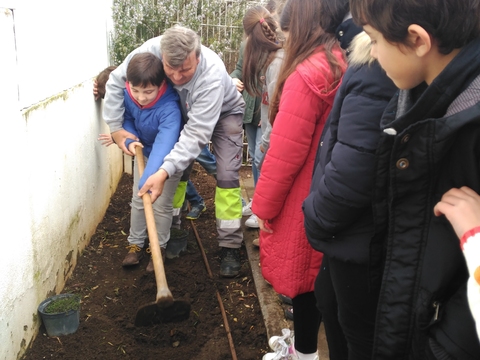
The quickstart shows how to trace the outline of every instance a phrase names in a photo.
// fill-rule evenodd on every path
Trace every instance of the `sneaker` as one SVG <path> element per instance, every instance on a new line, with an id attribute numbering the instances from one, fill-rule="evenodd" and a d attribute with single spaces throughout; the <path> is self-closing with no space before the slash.
<path id="1" fill-rule="evenodd" d="M 249 203 L 243 206 L 242 211 L 242 216 L 251 216 L 253 214 L 251 209 L 252 201 L 249 202 Z"/>
<path id="2" fill-rule="evenodd" d="M 282 329 L 282 335 L 280 336 L 272 336 L 268 341 L 269 346 L 274 352 L 277 347 L 277 343 L 280 341 L 283 341 L 289 345 L 292 344 L 293 346 L 294 340 L 293 331 L 287 328 L 283 328 L 285 329 Z"/>
<path id="3" fill-rule="evenodd" d="M 154 267 L 152 258 L 150 258 L 150 260 L 146 268 L 146 272 L 150 273 L 154 272 Z M 165 264 L 166 256 L 166 252 L 164 248 L 162 247 L 160 247 L 162 258 L 163 264 Z M 146 250 L 147 254 L 151 254 L 151 250 L 149 246 Z"/>
<path id="4" fill-rule="evenodd" d="M 262 360 L 299 360 L 299 358 L 296 352 L 292 352 L 294 353 L 290 353 L 285 356 L 279 355 L 275 353 L 268 353 L 263 356 Z M 319 360 L 318 351 L 315 354 L 314 360 Z"/>
<path id="5" fill-rule="evenodd" d="M 282 294 L 278 294 L 278 298 L 284 303 L 290 305 L 292 305 L 292 299 L 289 297 Z"/>
<path id="6" fill-rule="evenodd" d="M 257 218 L 255 214 L 253 214 L 245 221 L 245 225 L 248 227 L 253 228 L 259 228 L 259 224 Z"/>
<path id="7" fill-rule="evenodd" d="M 220 275 L 224 277 L 233 277 L 237 276 L 239 272 L 241 267 L 240 260 L 240 254 L 239 249 L 229 248 L 222 247 L 220 257 L 221 261 L 220 268 Z"/>
<path id="8" fill-rule="evenodd" d="M 129 250 L 122 263 L 122 266 L 125 267 L 131 266 L 139 264 L 140 261 L 143 257 L 144 256 L 142 248 L 136 245 L 133 244 L 126 247 Z"/>
<path id="9" fill-rule="evenodd" d="M 282 329 L 282 336 L 273 336 L 269 339 L 268 343 L 270 347 L 274 352 L 265 354 L 262 359 L 265 360 L 297 360 L 298 358 L 295 351 L 294 344 L 294 339 L 293 332 L 289 329 Z"/>
<path id="10" fill-rule="evenodd" d="M 261 246 L 260 245 L 259 240 L 259 238 L 254 238 L 256 239 L 252 240 L 252 244 L 257 247 Z"/>
<path id="11" fill-rule="evenodd" d="M 190 212 L 186 215 L 186 219 L 193 220 L 195 220 L 199 218 L 201 214 L 202 213 L 206 211 L 206 206 L 204 202 L 201 202 L 197 204 L 192 206 L 191 207 Z"/>

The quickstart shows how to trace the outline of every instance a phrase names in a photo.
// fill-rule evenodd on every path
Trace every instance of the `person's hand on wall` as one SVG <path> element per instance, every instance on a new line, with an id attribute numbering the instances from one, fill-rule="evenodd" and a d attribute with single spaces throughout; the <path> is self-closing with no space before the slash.
<path id="1" fill-rule="evenodd" d="M 93 87 L 93 93 L 95 97 L 95 100 L 99 100 L 100 98 L 100 94 L 98 92 L 98 85 L 97 80 L 94 80 Z"/>
<path id="2" fill-rule="evenodd" d="M 101 144 L 107 147 L 113 144 L 114 144 L 113 138 L 112 138 L 111 134 L 99 134 L 99 136 L 97 140 L 101 142 Z"/>

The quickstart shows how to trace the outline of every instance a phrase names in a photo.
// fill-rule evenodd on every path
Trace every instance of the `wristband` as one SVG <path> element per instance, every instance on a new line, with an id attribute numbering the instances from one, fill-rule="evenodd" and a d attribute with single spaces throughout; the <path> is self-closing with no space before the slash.
<path id="1" fill-rule="evenodd" d="M 480 226 L 477 226 L 465 232 L 460 240 L 460 244 L 463 251 L 463 249 L 464 245 L 470 237 L 476 235 L 474 234 L 480 233 Z"/>

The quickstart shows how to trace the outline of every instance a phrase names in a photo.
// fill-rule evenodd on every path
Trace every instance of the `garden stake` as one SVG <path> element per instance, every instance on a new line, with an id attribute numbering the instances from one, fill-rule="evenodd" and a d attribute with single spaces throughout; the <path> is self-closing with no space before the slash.
<path id="1" fill-rule="evenodd" d="M 135 320 L 135 326 L 146 326 L 158 323 L 186 320 L 189 316 L 191 307 L 188 301 L 174 300 L 168 287 L 158 239 L 151 198 L 149 192 L 142 196 L 149 240 L 157 288 L 156 301 L 152 303 L 142 306 L 138 309 Z M 136 158 L 138 165 L 140 177 L 142 176 L 145 166 L 142 147 L 136 146 Z"/>
<path id="2" fill-rule="evenodd" d="M 232 356 L 232 360 L 237 360 L 237 357 L 235 348 L 229 325 L 228 320 L 221 296 L 217 288 L 216 293 L 217 301 L 218 301 L 224 323 L 225 328 L 230 347 L 230 349 Z M 191 220 L 191 224 L 195 234 L 196 239 L 200 249 L 209 277 L 213 280 L 213 274 L 209 265 L 208 259 L 204 250 L 202 242 L 195 224 L 193 220 Z"/>

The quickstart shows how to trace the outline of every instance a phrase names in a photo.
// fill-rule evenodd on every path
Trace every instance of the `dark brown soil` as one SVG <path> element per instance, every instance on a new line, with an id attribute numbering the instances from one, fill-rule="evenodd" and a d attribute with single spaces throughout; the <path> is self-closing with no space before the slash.
<path id="1" fill-rule="evenodd" d="M 183 220 L 183 227 L 189 230 L 188 247 L 178 258 L 167 259 L 165 263 L 166 275 L 169 287 L 175 299 L 188 301 L 192 304 L 189 319 L 180 322 L 159 324 L 143 327 L 135 327 L 134 322 L 138 308 L 156 300 L 156 285 L 154 275 L 145 272 L 149 257 L 144 257 L 139 266 L 128 269 L 122 268 L 121 263 L 126 253 L 127 237 L 129 229 L 132 177 L 126 174 L 122 178 L 103 220 L 98 226 L 96 232 L 78 260 L 77 265 L 63 292 L 80 294 L 82 298 L 79 330 L 74 334 L 51 338 L 47 336 L 43 326 L 24 356 L 23 360 L 56 359 L 84 360 L 97 359 L 105 360 L 116 359 L 178 359 L 219 360 L 236 358 L 241 360 L 261 359 L 267 348 L 267 337 L 245 248 L 241 248 L 243 265 L 240 275 L 232 280 L 219 277 L 219 250 L 216 234 L 214 207 L 215 180 L 196 164 L 192 179 L 207 205 L 207 211 L 195 222 L 211 271 L 210 278 L 190 221 Z M 228 322 L 226 327 L 216 294 L 223 303 Z M 245 168 L 240 172 L 245 176 L 251 169 Z M 227 336 L 229 327 L 231 338 Z"/>

